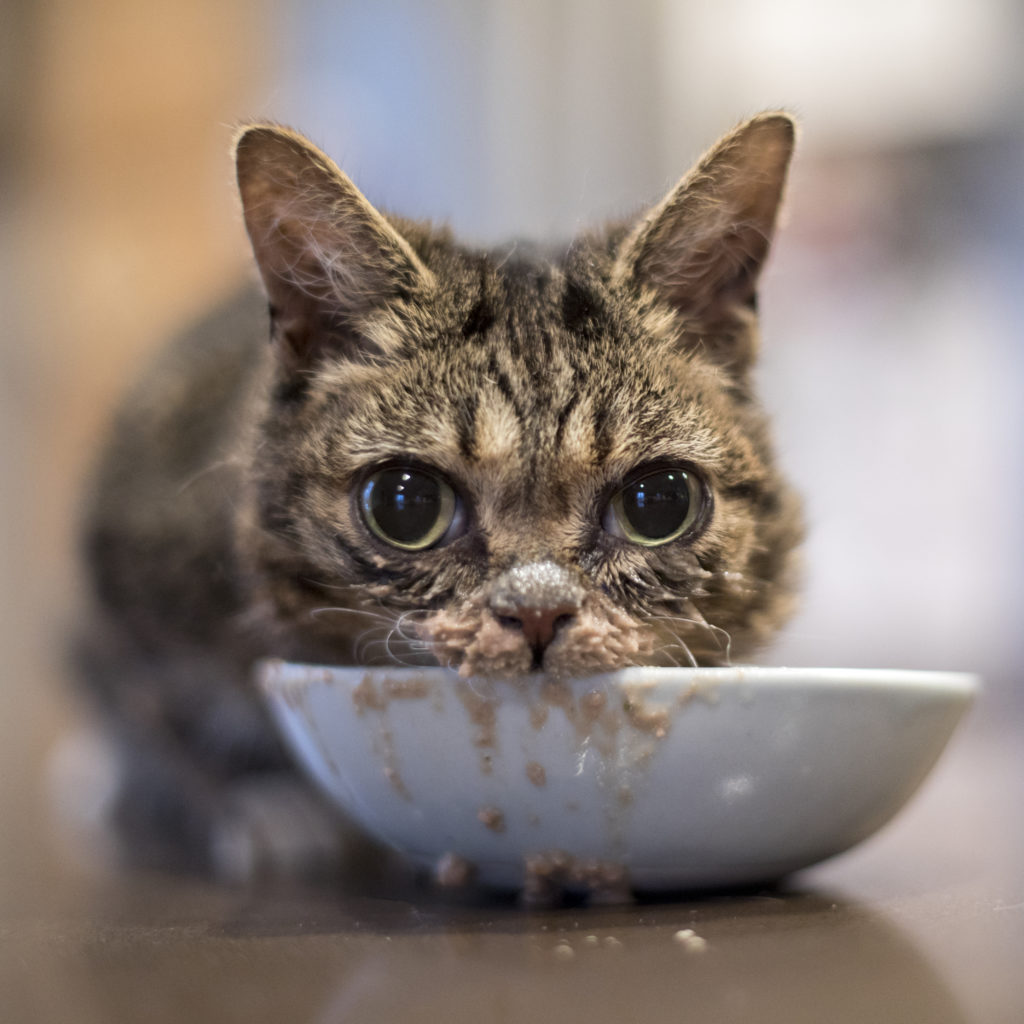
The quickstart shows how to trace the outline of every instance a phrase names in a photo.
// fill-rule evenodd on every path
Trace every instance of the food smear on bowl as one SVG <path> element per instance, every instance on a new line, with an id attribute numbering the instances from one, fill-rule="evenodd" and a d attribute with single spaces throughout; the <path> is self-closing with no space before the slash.
<path id="1" fill-rule="evenodd" d="M 612 904 L 632 902 L 633 896 L 627 869 L 623 864 L 576 857 L 561 850 L 550 850 L 528 856 L 524 861 L 524 882 L 521 892 L 521 901 L 527 905 L 539 907 L 549 906 L 557 902 L 565 890 L 584 892 L 591 903 Z"/>
<path id="2" fill-rule="evenodd" d="M 452 851 L 446 851 L 438 860 L 434 868 L 434 881 L 439 887 L 452 889 L 466 887 L 474 881 L 476 873 L 475 865 L 460 855 Z"/>
<path id="3" fill-rule="evenodd" d="M 498 808 L 490 806 L 486 806 L 479 809 L 477 813 L 477 819 L 487 828 L 496 833 L 502 833 L 506 831 L 505 817 L 504 813 Z"/>
<path id="4" fill-rule="evenodd" d="M 571 681 L 534 675 L 507 682 L 463 677 L 447 669 L 335 668 L 268 662 L 260 678 L 272 714 L 295 757 L 340 809 L 368 833 L 450 884 L 465 876 L 485 886 L 518 889 L 530 900 L 545 901 L 557 890 L 576 890 L 596 899 L 618 899 L 629 888 L 651 891 L 766 884 L 857 844 L 891 819 L 924 779 L 972 697 L 977 680 L 955 673 L 755 668 L 705 669 L 635 668 Z"/>

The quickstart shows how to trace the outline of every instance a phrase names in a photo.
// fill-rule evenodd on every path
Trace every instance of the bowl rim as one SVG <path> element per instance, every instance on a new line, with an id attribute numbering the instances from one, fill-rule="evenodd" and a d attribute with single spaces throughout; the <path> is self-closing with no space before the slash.
<path id="1" fill-rule="evenodd" d="M 572 688 L 614 684 L 654 687 L 708 685 L 728 688 L 752 685 L 770 685 L 779 689 L 802 688 L 815 691 L 844 687 L 849 689 L 900 690 L 925 690 L 970 700 L 976 696 L 983 685 L 979 674 L 964 671 L 875 668 L 737 665 L 725 667 L 695 667 L 631 666 L 611 672 L 565 679 Z M 338 685 L 362 682 L 369 673 L 376 678 L 402 679 L 427 676 L 443 681 L 473 683 L 473 677 L 463 677 L 454 669 L 437 666 L 382 666 L 332 665 L 267 658 L 256 663 L 255 679 L 262 692 L 268 696 L 279 690 L 319 683 Z M 544 673 L 532 673 L 515 680 L 477 679 L 491 686 L 544 680 Z"/>

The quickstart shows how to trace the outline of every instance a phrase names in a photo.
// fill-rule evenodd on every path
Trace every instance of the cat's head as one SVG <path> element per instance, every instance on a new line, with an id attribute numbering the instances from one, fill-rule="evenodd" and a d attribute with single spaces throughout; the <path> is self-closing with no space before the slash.
<path id="1" fill-rule="evenodd" d="M 538 667 L 557 675 L 582 675 L 635 663 L 718 664 L 768 638 L 785 616 L 792 590 L 792 553 L 801 535 L 796 503 L 774 465 L 763 417 L 750 387 L 757 342 L 755 288 L 773 230 L 795 133 L 790 117 L 773 113 L 752 119 L 721 140 L 660 204 L 636 222 L 583 237 L 549 261 L 519 246 L 488 253 L 459 247 L 446 232 L 380 215 L 331 161 L 299 135 L 269 124 L 246 128 L 237 144 L 238 176 L 246 223 L 269 302 L 273 360 L 260 424 L 251 441 L 252 491 L 242 501 L 240 544 L 271 648 L 286 656 L 361 663 L 441 661 L 471 675 L 514 676 Z"/>

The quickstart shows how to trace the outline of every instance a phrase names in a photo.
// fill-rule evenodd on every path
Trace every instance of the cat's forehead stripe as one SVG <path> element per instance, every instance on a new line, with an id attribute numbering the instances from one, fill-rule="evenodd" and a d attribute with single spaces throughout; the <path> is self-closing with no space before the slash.
<path id="1" fill-rule="evenodd" d="M 501 399 L 510 406 L 520 420 L 526 420 L 526 409 L 523 403 L 527 393 L 521 386 L 517 387 L 513 382 L 514 367 L 503 366 L 498 352 L 491 352 L 484 380 L 496 390 Z"/>
<path id="2" fill-rule="evenodd" d="M 480 257 L 478 265 L 478 280 L 476 296 L 472 303 L 460 329 L 463 338 L 468 339 L 486 335 L 495 324 L 497 317 L 493 295 L 493 287 L 488 260 L 484 257 Z"/>
<path id="3" fill-rule="evenodd" d="M 471 391 L 462 396 L 461 402 L 455 410 L 455 421 L 458 439 L 459 454 L 465 459 L 470 460 L 475 459 L 478 453 L 476 439 L 477 418 L 479 406 L 479 399 L 476 391 Z"/>
<path id="4" fill-rule="evenodd" d="M 568 430 L 570 418 L 580 401 L 581 393 L 579 387 L 574 387 L 571 391 L 567 400 L 557 415 L 554 444 L 556 449 L 560 449 L 567 439 L 571 442 L 578 442 L 578 438 Z"/>

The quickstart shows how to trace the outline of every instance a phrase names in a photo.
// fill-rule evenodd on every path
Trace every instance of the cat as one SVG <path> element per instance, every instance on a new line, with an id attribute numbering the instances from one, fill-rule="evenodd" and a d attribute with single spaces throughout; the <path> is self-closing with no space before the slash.
<path id="1" fill-rule="evenodd" d="M 331 828 L 292 768 L 250 684 L 251 665 L 264 655 L 320 663 L 446 664 L 464 674 L 506 678 L 532 671 L 573 678 L 633 664 L 716 665 L 755 651 L 784 622 L 792 602 L 802 529 L 798 500 L 776 468 L 767 423 L 751 382 L 757 347 L 756 285 L 772 238 L 796 131 L 790 116 L 770 111 L 740 125 L 720 140 L 664 200 L 633 222 L 609 225 L 549 254 L 522 245 L 484 252 L 459 245 L 448 230 L 379 213 L 326 155 L 297 133 L 271 123 L 241 130 L 234 149 L 242 209 L 263 289 L 248 288 L 161 355 L 123 404 L 96 476 L 83 532 L 94 601 L 79 647 L 80 674 L 115 739 L 124 769 L 116 817 L 133 846 L 230 874 L 332 848 Z"/>

